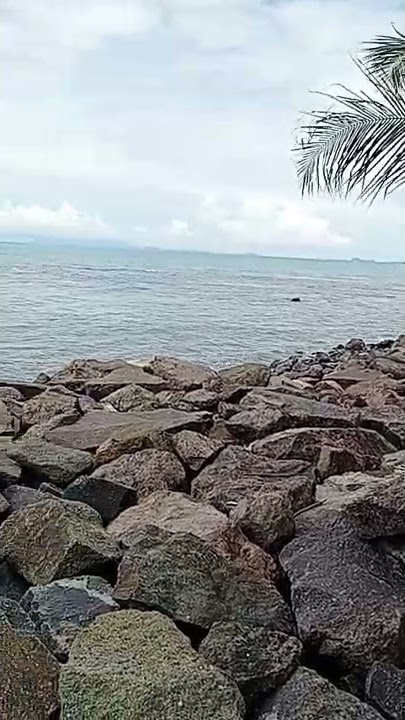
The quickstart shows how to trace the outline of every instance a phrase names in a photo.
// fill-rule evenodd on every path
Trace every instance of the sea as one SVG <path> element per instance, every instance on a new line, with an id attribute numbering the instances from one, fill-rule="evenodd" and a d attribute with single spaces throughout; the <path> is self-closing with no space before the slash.
<path id="1" fill-rule="evenodd" d="M 166 354 L 204 362 L 219 367 L 245 361 L 271 361 L 298 351 L 308 352 L 328 349 L 353 337 L 360 337 L 371 342 L 396 336 L 405 331 L 405 265 L 401 263 L 380 263 L 355 259 L 350 261 L 300 259 L 144 249 L 129 247 L 103 247 L 63 244 L 56 242 L 0 242 L 1 287 L 0 326 L 0 379 L 33 380 L 40 371 L 52 372 L 75 358 L 112 358 L 145 359 L 157 354 Z M 299 297 L 301 302 L 292 302 L 292 297 Z"/>

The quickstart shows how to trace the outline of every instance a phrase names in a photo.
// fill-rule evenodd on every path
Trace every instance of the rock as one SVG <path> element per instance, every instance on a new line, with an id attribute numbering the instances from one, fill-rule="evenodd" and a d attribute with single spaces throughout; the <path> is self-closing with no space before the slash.
<path id="1" fill-rule="evenodd" d="M 302 649 L 301 643 L 297 638 L 259 626 L 251 626 L 231 621 L 216 623 L 212 626 L 200 645 L 199 651 L 208 661 L 221 669 L 236 682 L 243 695 L 247 698 L 252 697 L 275 688 L 285 683 L 288 678 L 297 667 Z"/>
<path id="2" fill-rule="evenodd" d="M 333 720 L 384 720 L 378 712 L 349 693 L 338 690 L 333 684 L 312 670 L 303 667 L 297 669 L 290 679 L 269 698 L 264 700 L 259 710 L 255 716 L 255 720 L 324 720 L 328 719 Z"/>
<path id="3" fill-rule="evenodd" d="M 183 397 L 184 402 L 199 410 L 215 411 L 218 405 L 219 399 L 217 393 L 203 388 L 199 388 L 185 393 Z"/>
<path id="4" fill-rule="evenodd" d="M 58 487 L 51 483 L 49 483 L 45 481 L 46 482 L 41 482 L 38 488 L 39 492 L 47 494 L 50 494 L 59 498 L 63 498 L 63 492 L 62 488 Z"/>
<path id="5" fill-rule="evenodd" d="M 220 554 L 251 575 L 260 578 L 266 577 L 274 580 L 279 576 L 273 559 L 247 540 L 240 530 L 231 524 L 228 517 L 209 504 L 198 502 L 181 493 L 165 491 L 153 493 L 139 504 L 124 511 L 108 526 L 108 531 L 114 539 L 130 547 L 132 538 L 136 538 L 139 531 L 151 526 L 174 533 L 189 533 L 205 541 Z"/>
<path id="6" fill-rule="evenodd" d="M 41 440 L 45 441 L 49 432 L 55 429 L 66 425 L 70 425 L 78 421 L 81 416 L 79 411 L 73 411 L 75 412 L 62 413 L 45 422 L 41 422 L 28 428 L 23 437 L 24 441 L 35 440 Z"/>
<path id="7" fill-rule="evenodd" d="M 360 421 L 362 426 L 376 431 L 397 448 L 405 448 L 405 410 L 393 405 L 377 409 L 375 408 L 365 408 L 361 410 L 361 417 Z"/>
<path id="8" fill-rule="evenodd" d="M 302 379 L 293 379 L 288 376 L 280 374 L 282 375 L 272 375 L 267 386 L 269 391 L 310 399 L 316 399 L 314 390 L 312 386 L 302 381 Z"/>
<path id="9" fill-rule="evenodd" d="M 9 513 L 10 507 L 8 502 L 6 498 L 0 492 L 0 522 L 2 521 L 4 517 Z"/>
<path id="10" fill-rule="evenodd" d="M 270 378 L 270 367 L 267 365 L 259 363 L 243 363 L 243 364 L 230 367 L 219 371 L 219 375 L 226 385 L 237 385 L 247 387 L 262 386 L 266 386 Z"/>
<path id="11" fill-rule="evenodd" d="M 185 471 L 181 463 L 173 453 L 167 451 L 150 448 L 142 450 L 133 454 L 125 454 L 110 463 L 101 466 L 94 471 L 91 477 L 119 483 L 131 490 L 131 497 L 133 502 L 141 500 L 157 490 L 183 490 L 185 483 Z"/>
<path id="12" fill-rule="evenodd" d="M 149 368 L 154 375 L 158 375 L 166 380 L 169 384 L 170 389 L 191 390 L 199 388 L 206 382 L 217 377 L 217 373 L 206 365 L 192 362 L 171 357 L 156 357 L 149 363 Z"/>
<path id="13" fill-rule="evenodd" d="M 295 528 L 294 517 L 290 496 L 281 492 L 272 492 L 263 488 L 242 499 L 230 513 L 230 520 L 238 525 L 248 538 L 268 552 L 275 551 L 283 544 L 293 537 Z"/>
<path id="14" fill-rule="evenodd" d="M 117 583 L 114 592 L 114 598 L 122 605 L 157 609 L 176 620 L 208 629 L 215 621 L 233 619 L 253 624 L 260 624 L 288 633 L 292 628 L 289 609 L 271 581 L 254 579 L 227 561 L 203 540 L 191 534 L 172 534 L 154 527 L 147 527 L 134 537 L 119 566 Z"/>
<path id="15" fill-rule="evenodd" d="M 20 391 L 14 387 L 0 387 L 0 400 L 4 402 L 11 400 L 18 402 L 24 401 L 24 397 Z"/>
<path id="16" fill-rule="evenodd" d="M 397 469 L 400 471 L 405 470 L 405 450 L 402 450 L 391 453 L 388 453 L 383 456 L 381 466 L 382 470 L 394 471 Z"/>
<path id="17" fill-rule="evenodd" d="M 64 490 L 63 497 L 68 500 L 75 501 L 87 504 L 96 510 L 105 522 L 109 522 L 120 512 L 121 508 L 136 501 L 136 492 L 119 482 L 106 478 L 90 476 L 80 476 Z"/>
<path id="18" fill-rule="evenodd" d="M 405 534 L 405 477 L 394 475 L 392 479 L 384 478 L 371 484 L 367 492 L 359 497 L 355 497 L 345 505 L 344 514 L 362 538 L 374 538 Z"/>
<path id="19" fill-rule="evenodd" d="M 84 380 L 102 377 L 117 369 L 126 368 L 127 364 L 124 360 L 101 361 L 90 359 L 76 359 L 53 375 L 49 380 L 50 384 L 62 384 L 71 389 L 82 389 Z"/>
<path id="20" fill-rule="evenodd" d="M 341 368 L 338 368 L 324 376 L 324 380 L 332 380 L 336 382 L 344 389 L 356 383 L 365 381 L 376 382 L 384 379 L 384 373 L 379 370 L 371 369 L 354 362 L 347 365 Z"/>
<path id="21" fill-rule="evenodd" d="M 77 410 L 77 396 L 69 394 L 63 394 L 59 392 L 48 389 L 46 391 L 25 402 L 23 406 L 22 423 L 25 428 L 29 427 L 38 423 L 45 422 L 60 414 L 73 413 Z"/>
<path id="22" fill-rule="evenodd" d="M 89 720 L 103 717 L 120 720 L 206 720 L 210 718 L 217 720 L 242 720 L 244 716 L 244 702 L 234 682 L 192 649 L 189 641 L 176 627 L 172 621 L 156 612 L 141 612 L 134 609 L 105 615 L 98 618 L 78 636 L 73 644 L 68 664 L 62 668 L 60 689 L 62 700 L 62 720 Z"/>
<path id="23" fill-rule="evenodd" d="M 376 369 L 386 373 L 397 380 L 401 380 L 405 379 L 405 366 L 404 359 L 402 353 L 399 357 L 396 353 L 392 353 L 387 357 L 377 357 L 374 364 Z"/>
<path id="24" fill-rule="evenodd" d="M 19 431 L 20 423 L 19 419 L 11 410 L 7 403 L 0 399 L 0 435 L 9 435 L 13 436 Z"/>
<path id="25" fill-rule="evenodd" d="M 15 601 L 2 599 L 0 603 L 0 641 L 1 655 L 0 678 L 0 717 L 9 720 L 28 720 L 28 718 L 37 718 L 43 720 L 51 720 L 59 705 L 58 688 L 59 666 L 55 659 L 35 635 L 35 628 Z"/>
<path id="26" fill-rule="evenodd" d="M 327 663 L 330 671 L 362 673 L 376 660 L 400 663 L 405 659 L 405 574 L 402 564 L 376 546 L 359 538 L 346 522 L 338 521 L 322 532 L 308 532 L 290 542 L 281 552 L 280 560 L 291 584 L 291 602 L 297 624 L 298 634 L 310 656 L 317 656 L 317 663 Z"/>
<path id="27" fill-rule="evenodd" d="M 128 384 L 103 398 L 103 404 L 110 406 L 119 412 L 126 412 L 136 410 L 152 410 L 160 407 L 158 399 L 154 393 L 147 389 L 135 384 Z"/>
<path id="28" fill-rule="evenodd" d="M 364 406 L 380 408 L 394 404 L 404 408 L 404 401 L 399 392 L 401 389 L 399 382 L 391 378 L 387 377 L 377 381 L 363 381 L 350 385 L 343 393 L 341 397 L 341 402 L 348 406 Z"/>
<path id="29" fill-rule="evenodd" d="M 64 488 L 78 476 L 91 469 L 93 462 L 90 453 L 72 449 L 67 449 L 53 443 L 39 440 L 24 441 L 12 444 L 8 451 L 8 457 L 18 463 L 24 470 L 35 475 L 36 479 L 44 479 Z"/>
<path id="30" fill-rule="evenodd" d="M 10 565 L 31 584 L 47 584 L 53 580 L 85 573 L 95 573 L 117 561 L 120 554 L 116 543 L 105 532 L 101 526 L 101 517 L 97 523 L 97 514 L 79 503 L 68 504 L 56 499 L 49 498 L 28 506 L 6 519 L 0 528 L 0 544 L 3 550 L 3 555 Z"/>
<path id="31" fill-rule="evenodd" d="M 107 441 L 113 441 L 115 453 L 110 448 L 110 460 L 114 459 L 125 452 L 141 449 L 143 441 L 153 432 L 160 431 L 174 431 L 186 428 L 199 429 L 207 422 L 209 416 L 204 413 L 192 413 L 169 409 L 161 409 L 150 411 L 140 411 L 128 413 L 116 413 L 105 411 L 91 411 L 87 413 L 72 425 L 61 427 L 46 433 L 46 440 L 67 447 L 84 450 L 94 450 Z"/>
<path id="32" fill-rule="evenodd" d="M 84 392 L 99 401 L 114 392 L 129 385 L 136 385 L 156 393 L 167 388 L 167 382 L 161 377 L 144 371 L 141 367 L 127 364 L 126 364 L 99 378 L 88 380 L 84 383 Z"/>
<path id="33" fill-rule="evenodd" d="M 11 388 L 18 391 L 22 395 L 24 399 L 28 400 L 45 391 L 48 387 L 44 384 L 35 383 L 15 382 L 0 382 L 0 388 L 5 389 Z"/>
<path id="34" fill-rule="evenodd" d="M 316 467 L 316 474 L 320 481 L 324 480 L 328 477 L 334 475 L 351 471 L 361 471 L 364 467 L 364 461 L 363 457 L 343 447 L 336 447 L 325 445 L 320 448 L 319 458 Z M 376 458 L 375 467 L 378 467 L 379 462 Z M 372 461 L 368 465 L 372 467 Z"/>
<path id="35" fill-rule="evenodd" d="M 0 443 L 0 490 L 11 484 L 18 484 L 21 474 L 21 469 L 15 462 L 8 457 L 7 453 L 12 444 L 8 438 L 6 440 L 4 437 Z"/>
<path id="36" fill-rule="evenodd" d="M 10 508 L 11 512 L 16 512 L 32 504 L 43 501 L 44 497 L 43 493 L 39 492 L 39 490 L 29 487 L 18 485 L 10 485 L 2 491 L 5 498 Z"/>
<path id="37" fill-rule="evenodd" d="M 21 606 L 29 616 L 36 628 L 37 633 L 50 650 L 54 654 L 62 661 L 67 659 L 72 642 L 80 630 L 90 624 L 98 615 L 120 609 L 118 605 L 112 598 L 113 589 L 103 578 L 95 576 L 84 576 L 68 579 L 57 580 L 46 585 L 36 586 L 28 589 L 21 601 Z"/>
<path id="38" fill-rule="evenodd" d="M 362 470 L 376 469 L 380 464 L 382 455 L 396 449 L 375 431 L 356 428 L 295 428 L 276 433 L 260 440 L 253 442 L 249 448 L 253 454 L 260 454 L 276 460 L 295 459 L 304 460 L 311 463 L 317 463 L 323 446 L 338 448 L 343 448 L 355 457 L 357 468 L 360 466 Z"/>
<path id="39" fill-rule="evenodd" d="M 375 662 L 371 668 L 366 679 L 365 692 L 365 696 L 366 700 L 382 713 L 383 717 L 389 720 L 405 720 L 405 670 L 399 669 L 392 665 Z"/>
<path id="40" fill-rule="evenodd" d="M 0 562 L 0 598 L 6 597 L 17 602 L 18 603 L 28 588 L 28 585 L 23 578 L 13 573 L 7 562 Z"/>
<path id="41" fill-rule="evenodd" d="M 345 349 L 350 351 L 352 353 L 365 352 L 367 351 L 367 347 L 365 343 L 362 339 L 357 338 L 353 338 L 345 344 Z"/>
<path id="42" fill-rule="evenodd" d="M 229 512 L 239 501 L 253 492 L 263 488 L 276 491 L 282 490 L 290 496 L 294 511 L 313 503 L 314 477 L 307 463 L 293 460 L 277 462 L 261 455 L 255 454 L 244 448 L 234 445 L 230 445 L 223 450 L 212 464 L 205 468 L 191 481 L 191 495 L 196 498 L 211 503 L 219 510 L 223 512 Z"/>
<path id="43" fill-rule="evenodd" d="M 192 470 L 197 472 L 215 457 L 223 447 L 223 443 L 219 440 L 209 438 L 199 433 L 189 430 L 183 430 L 173 436 L 173 447 L 176 452 L 184 463 Z"/>

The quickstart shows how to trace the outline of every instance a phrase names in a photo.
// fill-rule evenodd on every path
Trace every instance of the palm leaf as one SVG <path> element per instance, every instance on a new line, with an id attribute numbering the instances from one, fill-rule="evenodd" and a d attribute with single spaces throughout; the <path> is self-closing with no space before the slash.
<path id="1" fill-rule="evenodd" d="M 341 108 L 309 112 L 305 115 L 310 120 L 300 127 L 301 138 L 294 152 L 298 154 L 297 171 L 303 195 L 323 191 L 333 195 L 346 196 L 358 187 L 360 199 L 372 201 L 381 193 L 386 195 L 405 183 L 405 96 L 397 92 L 390 78 L 386 74 L 375 75 L 363 61 L 353 60 L 375 89 L 376 97 L 363 92 L 356 93 L 342 86 L 342 93 L 335 95 L 318 93 L 337 103 Z"/>
<path id="2" fill-rule="evenodd" d="M 370 71 L 378 78 L 384 76 L 388 78 L 397 92 L 405 89 L 405 36 L 402 34 L 393 26 L 396 36 L 377 36 L 374 40 L 363 43 L 363 49 L 362 54 L 364 62 Z"/>

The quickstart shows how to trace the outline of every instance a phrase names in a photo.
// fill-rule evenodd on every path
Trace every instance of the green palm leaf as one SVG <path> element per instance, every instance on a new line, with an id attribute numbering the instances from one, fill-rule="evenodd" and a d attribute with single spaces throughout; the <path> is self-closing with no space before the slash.
<path id="1" fill-rule="evenodd" d="M 353 60 L 377 92 L 372 96 L 364 92 L 357 93 L 342 87 L 343 92 L 336 95 L 319 93 L 337 103 L 339 109 L 314 111 L 305 115 L 309 120 L 300 127 L 301 137 L 293 152 L 298 153 L 297 168 L 298 176 L 303 194 L 325 191 L 333 195 L 346 196 L 357 188 L 360 199 L 372 201 L 379 194 L 387 195 L 405 183 L 405 95 L 397 90 L 397 84 L 392 81 L 392 73 L 384 72 L 375 73 L 370 66 L 359 60 Z"/>

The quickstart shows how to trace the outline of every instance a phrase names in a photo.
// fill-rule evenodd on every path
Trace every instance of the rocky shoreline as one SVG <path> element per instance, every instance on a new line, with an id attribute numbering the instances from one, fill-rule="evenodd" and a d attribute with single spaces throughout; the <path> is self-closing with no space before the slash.
<path id="1" fill-rule="evenodd" d="M 160 356 L 146 362 L 75 360 L 52 376 L 42 372 L 33 382 L 0 382 L 0 717 L 9 720 L 350 720 L 405 720 L 405 336 L 373 345 L 355 339 L 328 352 L 294 356 L 271 364 L 248 363 L 218 371 L 200 364 Z"/>

